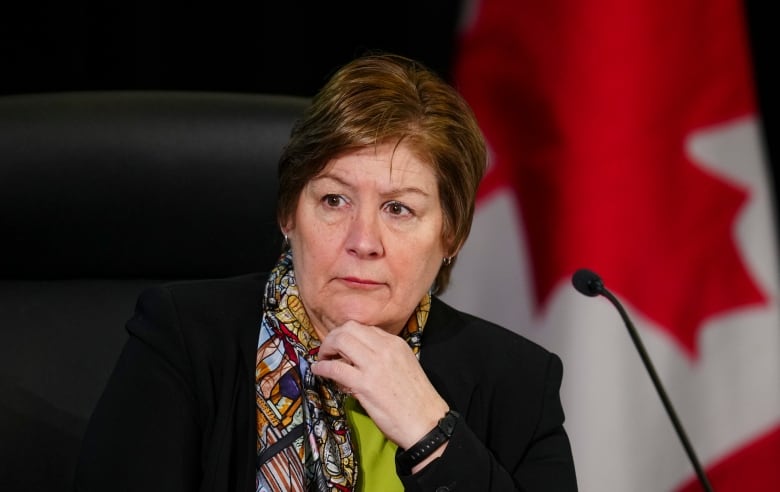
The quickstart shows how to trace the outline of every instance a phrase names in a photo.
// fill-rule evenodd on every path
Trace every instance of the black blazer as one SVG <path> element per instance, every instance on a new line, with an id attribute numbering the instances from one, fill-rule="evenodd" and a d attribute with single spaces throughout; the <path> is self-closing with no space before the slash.
<path id="1" fill-rule="evenodd" d="M 256 442 L 254 372 L 265 275 L 258 274 L 228 279 L 174 283 L 145 291 L 139 298 L 135 314 L 127 324 L 129 338 L 88 426 L 76 476 L 76 491 L 254 491 Z M 452 408 L 463 415 L 443 456 L 416 475 L 400 477 L 408 491 L 574 491 L 577 487 L 569 442 L 563 427 L 564 416 L 559 397 L 562 369 L 561 359 L 531 341 L 491 323 L 460 312 L 434 298 L 422 342 L 421 363 L 430 380 Z"/>

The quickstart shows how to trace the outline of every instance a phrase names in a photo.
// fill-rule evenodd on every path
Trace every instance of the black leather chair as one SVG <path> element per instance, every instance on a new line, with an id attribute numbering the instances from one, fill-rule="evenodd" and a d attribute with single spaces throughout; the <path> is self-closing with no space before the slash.
<path id="1" fill-rule="evenodd" d="M 308 102 L 306 98 L 274 95 L 182 92 L 77 92 L 0 96 L 0 491 L 69 490 L 83 430 L 126 338 L 124 323 L 131 316 L 137 295 L 145 286 L 169 280 L 228 276 L 269 269 L 280 252 L 281 241 L 275 219 L 276 163 L 293 123 Z"/>

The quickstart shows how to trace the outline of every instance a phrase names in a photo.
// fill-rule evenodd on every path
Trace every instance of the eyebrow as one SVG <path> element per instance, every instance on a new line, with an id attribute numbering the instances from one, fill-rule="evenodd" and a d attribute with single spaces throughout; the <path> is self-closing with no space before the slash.
<path id="1" fill-rule="evenodd" d="M 426 197 L 430 197 L 431 194 L 418 187 L 412 186 L 408 186 L 400 188 L 395 188 L 388 191 L 384 191 L 380 193 L 383 196 L 391 197 L 406 194 L 417 194 Z M 324 173 L 311 179 L 312 182 L 316 181 L 329 180 L 334 181 L 350 189 L 354 189 L 354 186 L 337 175 L 328 173 Z"/>

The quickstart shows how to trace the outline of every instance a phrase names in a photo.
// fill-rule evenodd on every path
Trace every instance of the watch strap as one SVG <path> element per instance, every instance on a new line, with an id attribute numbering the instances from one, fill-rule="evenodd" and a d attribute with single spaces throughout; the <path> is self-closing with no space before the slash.
<path id="1" fill-rule="evenodd" d="M 444 417 L 440 419 L 436 426 L 416 443 L 404 451 L 399 452 L 396 457 L 396 463 L 400 470 L 405 474 L 410 474 L 413 467 L 421 462 L 429 456 L 443 444 L 449 440 L 452 435 L 456 424 L 460 416 L 459 413 L 453 410 L 449 410 Z"/>

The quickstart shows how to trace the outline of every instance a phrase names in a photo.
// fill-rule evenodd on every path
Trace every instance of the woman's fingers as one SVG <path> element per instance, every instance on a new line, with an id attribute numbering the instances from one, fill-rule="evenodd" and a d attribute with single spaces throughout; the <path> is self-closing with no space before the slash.
<path id="1" fill-rule="evenodd" d="M 389 334 L 377 327 L 362 325 L 355 322 L 348 322 L 330 332 L 320 347 L 319 360 L 312 368 L 315 375 L 331 379 L 356 397 L 380 429 L 387 437 L 403 447 L 411 445 L 432 428 L 449 408 L 429 381 L 412 350 L 402 338 Z"/>
<path id="2" fill-rule="evenodd" d="M 372 346 L 376 343 L 374 340 L 377 335 L 377 331 L 388 335 L 378 328 L 361 324 L 353 321 L 349 321 L 343 325 L 330 331 L 320 345 L 318 358 L 321 360 L 341 358 L 352 360 L 350 354 L 360 357 L 371 352 Z"/>

